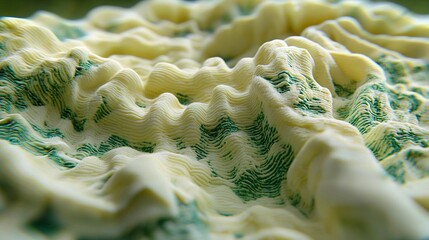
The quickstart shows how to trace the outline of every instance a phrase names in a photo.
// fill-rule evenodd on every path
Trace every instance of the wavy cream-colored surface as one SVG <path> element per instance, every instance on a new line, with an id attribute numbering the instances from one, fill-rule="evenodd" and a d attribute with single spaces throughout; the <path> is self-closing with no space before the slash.
<path id="1" fill-rule="evenodd" d="M 317 1 L 216 1 L 184 2 L 163 0 L 143 2 L 130 9 L 97 7 L 83 19 L 70 21 L 46 12 L 40 12 L 28 19 L 1 18 L 0 26 L 0 239 L 428 239 L 429 234 L 429 22 L 427 17 L 417 17 L 396 6 L 346 1 L 337 3 Z"/>

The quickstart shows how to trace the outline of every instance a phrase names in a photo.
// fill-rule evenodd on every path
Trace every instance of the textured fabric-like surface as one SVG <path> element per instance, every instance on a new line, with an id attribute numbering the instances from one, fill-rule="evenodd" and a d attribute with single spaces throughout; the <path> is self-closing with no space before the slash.
<path id="1" fill-rule="evenodd" d="M 4 239 L 351 239 L 422 239 L 429 236 L 429 148 L 429 62 L 429 24 L 392 5 L 373 5 L 355 2 L 330 3 L 319 1 L 195 1 L 147 1 L 128 9 L 99 7 L 79 21 L 69 21 L 43 11 L 28 19 L 4 18 L 0 21 L 0 231 Z"/>

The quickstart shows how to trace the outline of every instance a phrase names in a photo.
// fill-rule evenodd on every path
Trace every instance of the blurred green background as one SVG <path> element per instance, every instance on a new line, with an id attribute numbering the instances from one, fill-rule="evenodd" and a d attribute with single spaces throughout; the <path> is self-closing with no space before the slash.
<path id="1" fill-rule="evenodd" d="M 429 0 L 388 0 L 390 1 L 382 0 L 374 0 L 371 2 L 392 2 L 403 6 L 407 8 L 413 12 L 419 14 L 429 14 Z"/>
<path id="2" fill-rule="evenodd" d="M 0 16 L 28 17 L 38 10 L 44 10 L 52 12 L 65 18 L 74 19 L 83 17 L 88 11 L 97 6 L 104 5 L 108 5 L 126 7 L 131 7 L 141 0 L 0 0 Z M 388 2 L 394 2 L 404 6 L 414 12 L 420 14 L 429 14 L 429 0 L 391 0 Z M 373 0 L 373 2 L 381 2 L 384 0 Z"/>

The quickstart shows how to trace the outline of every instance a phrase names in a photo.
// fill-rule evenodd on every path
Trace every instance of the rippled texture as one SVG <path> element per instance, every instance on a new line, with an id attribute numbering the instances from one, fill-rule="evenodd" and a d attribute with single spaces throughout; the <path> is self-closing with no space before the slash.
<path id="1" fill-rule="evenodd" d="M 319 1 L 225 1 L 196 2 L 160 1 L 143 2 L 130 9 L 102 7 L 93 10 L 82 20 L 70 21 L 42 11 L 29 19 L 1 18 L 0 25 L 0 232 L 4 239 L 377 239 L 423 239 L 429 237 L 429 19 L 419 19 L 397 6 L 350 2 L 331 3 Z"/>

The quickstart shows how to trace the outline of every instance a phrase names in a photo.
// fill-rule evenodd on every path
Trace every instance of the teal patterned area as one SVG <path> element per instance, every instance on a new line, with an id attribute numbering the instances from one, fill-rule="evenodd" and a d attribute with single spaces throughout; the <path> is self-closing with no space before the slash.
<path id="1" fill-rule="evenodd" d="M 59 24 L 59 25 L 53 28 L 52 32 L 56 35 L 59 40 L 64 41 L 68 39 L 78 39 L 84 37 L 86 34 L 84 30 L 77 26 L 72 25 L 68 24 Z"/>
<path id="2" fill-rule="evenodd" d="M 398 129 L 390 129 L 384 133 L 381 139 L 374 140 L 369 142 L 368 146 L 373 152 L 376 157 L 380 160 L 397 153 L 410 144 L 415 146 L 419 146 L 424 148 L 429 147 L 429 139 L 422 133 L 418 132 L 417 128 L 413 127 L 402 127 Z"/>
<path id="3" fill-rule="evenodd" d="M 23 111 L 29 106 L 42 106 L 51 105 L 59 111 L 61 118 L 71 120 L 73 126 L 76 132 L 80 132 L 84 130 L 86 120 L 83 116 L 79 116 L 70 106 L 67 106 L 65 96 L 68 91 L 70 91 L 74 78 L 84 74 L 89 71 L 92 65 L 91 61 L 79 61 L 78 67 L 77 65 L 74 77 L 67 74 L 66 65 L 60 62 L 52 62 L 52 64 L 45 64 L 49 67 L 40 66 L 31 77 L 20 77 L 8 66 L 0 69 L 0 86 L 4 89 L 8 89 L 8 91 L 4 90 L 0 91 L 0 99 L 2 100 L 0 106 L 2 111 L 9 113 L 15 109 L 19 111 Z M 10 95 L 10 90 L 16 93 Z"/>
<path id="4" fill-rule="evenodd" d="M 373 153 L 378 160 L 382 161 L 388 157 L 398 154 L 412 146 L 425 148 L 429 147 L 429 141 L 424 131 L 418 125 L 412 124 L 403 125 L 398 128 L 387 128 L 383 130 L 377 130 L 380 124 L 390 121 L 398 121 L 402 118 L 407 117 L 415 118 L 419 122 L 425 112 L 424 101 L 428 101 L 428 95 L 424 87 L 419 87 L 419 84 L 427 85 L 429 71 L 428 64 L 417 64 L 411 69 L 401 60 L 391 59 L 383 55 L 375 61 L 383 70 L 386 77 L 386 82 L 373 75 L 368 75 L 367 80 L 362 86 L 355 90 L 345 88 L 341 86 L 336 86 L 337 93 L 349 100 L 346 104 L 335 109 L 339 119 L 345 120 L 357 128 L 364 136 L 372 131 L 385 131 L 381 134 L 372 134 L 370 138 L 366 141 L 366 145 Z M 405 183 L 406 169 L 412 165 L 409 158 L 399 158 L 397 162 L 386 165 L 385 170 L 391 176 L 399 183 Z M 413 85 L 410 84 L 413 79 L 416 81 Z M 428 173 L 422 172 L 428 176 Z"/>
<path id="5" fill-rule="evenodd" d="M 279 135 L 277 131 L 274 127 L 270 126 L 263 112 L 260 112 L 251 126 L 246 127 L 244 130 L 249 137 L 249 143 L 255 150 L 256 155 L 259 159 L 259 164 L 253 167 L 248 169 L 238 176 L 230 175 L 234 178 L 233 182 L 237 185 L 232 190 L 241 198 L 246 201 L 254 200 L 263 197 L 267 197 L 274 198 L 280 195 L 280 190 L 282 182 L 285 178 L 288 169 L 294 158 L 294 153 L 291 145 L 280 143 Z M 281 146 L 273 153 L 269 151 L 277 144 Z"/>
<path id="6" fill-rule="evenodd" d="M 292 149 L 290 145 L 283 145 L 280 151 L 276 153 L 263 158 L 263 162 L 254 168 L 249 169 L 235 177 L 234 178 L 233 183 L 235 183 L 233 190 L 239 197 L 245 201 L 255 200 L 262 197 L 267 197 L 274 198 L 279 196 L 282 183 L 285 178 L 288 169 L 293 160 L 294 157 Z"/>
<path id="7" fill-rule="evenodd" d="M 58 64 L 54 64 L 47 68 L 41 67 L 39 71 L 36 74 L 29 77 L 18 77 L 10 67 L 3 67 L 0 71 L 1 86 L 7 86 L 14 89 L 16 97 L 11 99 L 13 105 L 19 110 L 23 110 L 30 104 L 36 106 L 42 106 L 48 104 L 60 107 L 64 104 L 62 97 L 72 82 L 72 77 L 67 75 L 65 70 L 60 68 L 64 67 Z"/>
<path id="8" fill-rule="evenodd" d="M 408 106 L 408 109 L 407 109 L 409 113 L 413 113 L 417 110 L 418 110 L 422 103 L 421 99 L 419 99 L 419 95 L 417 93 L 407 92 L 408 93 L 401 92 L 394 90 L 386 89 L 387 94 L 388 92 L 390 106 L 395 110 L 405 108 L 401 106 Z M 416 116 L 419 118 L 418 114 Z"/>
<path id="9" fill-rule="evenodd" d="M 293 104 L 293 107 L 304 115 L 309 115 L 313 116 L 323 114 L 328 111 L 321 105 L 322 99 L 315 97 L 308 97 L 302 93 L 310 90 L 315 91 L 319 91 L 316 86 L 315 82 L 312 78 L 308 77 L 300 77 L 295 76 L 288 71 L 280 71 L 276 77 L 264 77 L 274 88 L 278 93 L 283 94 L 291 91 L 292 86 L 295 86 L 299 93 L 299 100 Z"/>
<path id="10" fill-rule="evenodd" d="M 108 115 L 112 112 L 112 108 L 109 106 L 105 97 L 102 97 L 102 102 L 94 116 L 93 120 L 97 123 L 102 119 Z"/>
<path id="11" fill-rule="evenodd" d="M 405 169 L 404 162 L 402 161 L 397 163 L 389 165 L 385 168 L 385 171 L 397 182 L 401 184 L 404 184 L 405 182 L 405 178 L 404 180 L 405 174 L 405 172 L 404 167 Z"/>
<path id="12" fill-rule="evenodd" d="M 200 130 L 201 134 L 199 142 L 194 146 L 191 148 L 195 151 L 197 160 L 200 160 L 208 156 L 208 149 L 219 149 L 225 142 L 225 138 L 229 135 L 240 130 L 235 123 L 229 116 L 224 116 L 219 119 L 217 124 L 214 128 L 210 128 L 210 126 L 204 125 L 200 125 Z M 209 148 L 207 147 L 212 146 Z"/>
<path id="13" fill-rule="evenodd" d="M 389 109 L 405 111 L 414 114 L 418 120 L 421 116 L 417 113 L 422 103 L 422 99 L 416 93 L 410 92 L 403 92 L 396 90 L 389 85 L 380 81 L 370 79 L 368 83 L 358 89 L 359 93 L 356 97 L 352 98 L 345 108 L 338 108 L 337 112 L 341 118 L 345 118 L 348 122 L 357 127 L 362 134 L 366 133 L 378 124 L 389 120 L 388 113 Z"/>
<path id="14" fill-rule="evenodd" d="M 33 124 L 31 125 L 33 129 L 39 133 L 43 138 L 48 138 L 57 137 L 64 138 L 64 136 L 58 128 L 48 128 L 46 122 L 45 123 L 45 127 L 47 128 L 38 127 L 37 125 Z"/>
<path id="15" fill-rule="evenodd" d="M 429 167 L 425 163 L 428 157 L 428 151 L 424 152 L 423 149 L 416 148 L 412 148 L 407 150 L 402 153 L 399 161 L 390 164 L 385 167 L 386 172 L 397 182 L 403 185 L 406 181 L 406 171 L 413 171 L 413 177 L 419 179 L 424 178 L 429 175 Z"/>
<path id="16" fill-rule="evenodd" d="M 72 124 L 75 131 L 77 132 L 81 132 L 84 130 L 85 124 L 87 120 L 82 117 L 79 117 L 77 113 L 72 110 L 72 109 L 68 107 L 64 107 L 66 108 L 61 109 L 60 114 L 61 118 L 70 120 Z"/>
<path id="17" fill-rule="evenodd" d="M 144 239 L 162 240 L 167 239 L 183 240 L 194 239 L 210 239 L 207 226 L 201 217 L 197 206 L 195 202 L 185 204 L 178 201 L 179 213 L 177 216 L 170 218 L 165 218 L 136 227 L 122 237 L 123 240 Z M 96 240 L 93 238 L 81 238 L 81 240 Z"/>
<path id="18" fill-rule="evenodd" d="M 196 154 L 198 160 L 208 158 L 208 163 L 212 170 L 212 175 L 221 177 L 229 180 L 234 183 L 233 191 L 244 201 L 249 201 L 264 197 L 274 198 L 279 196 L 282 183 L 285 178 L 288 169 L 294 158 L 294 153 L 292 147 L 287 144 L 281 143 L 278 132 L 274 127 L 270 126 L 263 112 L 260 112 L 252 124 L 248 126 L 240 127 L 228 116 L 221 117 L 215 126 L 201 125 L 201 135 L 198 144 L 192 147 Z M 254 156 L 255 164 L 247 164 L 237 165 L 240 157 L 235 155 L 230 151 L 226 151 L 226 137 L 237 132 L 245 133 L 249 144 L 252 148 L 251 156 Z M 210 154 L 215 154 L 222 159 L 219 161 L 231 162 L 235 162 L 235 166 L 224 175 L 220 174 L 212 164 Z M 238 172 L 239 167 L 246 169 Z M 275 151 L 270 151 L 273 147 L 277 147 Z"/>
<path id="19" fill-rule="evenodd" d="M 103 141 L 97 146 L 88 143 L 84 144 L 77 148 L 77 152 L 76 156 L 79 160 L 89 156 L 102 156 L 107 152 L 113 149 L 121 147 L 130 147 L 136 150 L 143 152 L 152 153 L 156 145 L 156 144 L 148 142 L 130 142 L 125 139 L 115 135 L 111 135 L 106 141 Z"/>
<path id="20" fill-rule="evenodd" d="M 20 120 L 12 118 L 6 118 L 1 120 L 0 121 L 0 139 L 6 140 L 12 144 L 19 145 L 29 152 L 37 156 L 47 156 L 60 167 L 67 168 L 72 168 L 76 166 L 76 163 L 71 161 L 67 160 L 59 155 L 55 147 L 48 144 L 43 141 L 43 138 L 37 137 L 32 134 L 28 127 L 24 124 Z M 43 130 L 37 127 L 37 131 L 51 134 L 54 133 L 52 136 L 54 138 L 56 130 Z M 61 137 L 63 135 L 59 133 L 57 136 Z"/>
<path id="21" fill-rule="evenodd" d="M 175 139 L 174 139 L 176 144 L 176 148 L 177 150 L 181 150 L 186 148 L 186 145 L 184 141 L 183 142 L 183 138 L 177 138 Z"/>
<path id="22" fill-rule="evenodd" d="M 74 79 L 79 77 L 89 72 L 94 65 L 91 61 L 79 61 L 75 71 L 75 75 L 72 77 L 65 73 L 65 66 L 60 63 L 52 63 L 49 68 L 40 67 L 33 76 L 25 77 L 18 77 L 10 67 L 0 68 L 0 87 L 4 87 L 0 93 L 0 111 L 4 113 L 13 113 L 23 111 L 29 106 L 45 106 L 50 105 L 58 109 L 59 118 L 68 120 L 72 123 L 73 129 L 77 132 L 84 132 L 87 119 L 82 117 L 66 103 L 65 95 L 71 90 Z M 57 128 L 50 128 L 45 121 L 44 127 L 34 124 L 30 124 L 14 118 L 0 119 L 0 139 L 6 140 L 15 145 L 19 145 L 31 153 L 40 156 L 47 156 L 60 167 L 69 168 L 76 166 L 76 162 L 71 162 L 60 155 L 55 147 L 45 143 L 44 138 L 49 138 L 58 137 L 64 139 L 64 134 Z M 77 148 L 77 153 L 73 154 L 69 153 L 69 157 L 80 159 L 89 156 L 101 156 L 105 153 L 115 148 L 127 146 L 143 152 L 153 152 L 156 144 L 147 142 L 131 143 L 121 137 L 112 135 L 105 141 L 100 142 L 97 146 L 90 144 L 83 144 Z M 109 114 L 113 109 L 108 105 L 106 98 L 102 97 L 102 102 L 93 118 L 94 122 L 97 123 Z M 12 95 L 4 89 L 13 89 L 17 94 Z M 35 136 L 35 132 L 41 136 Z M 30 129 L 35 131 L 31 133 Z"/>
<path id="23" fill-rule="evenodd" d="M 405 83 L 407 82 L 405 78 L 407 75 L 406 71 L 406 67 L 404 63 L 401 60 L 387 59 L 385 55 L 381 55 L 377 60 L 374 61 L 380 66 L 381 66 L 386 74 L 386 79 L 388 83 L 392 84 Z"/>
<path id="24" fill-rule="evenodd" d="M 81 76 L 85 74 L 89 73 L 92 67 L 97 67 L 97 65 L 93 62 L 90 60 L 82 61 L 81 59 L 78 64 L 78 66 L 76 66 L 76 69 L 74 78 Z"/>
<path id="25" fill-rule="evenodd" d="M 147 238 L 155 240 L 173 239 L 177 240 L 200 239 L 209 239 L 207 226 L 201 218 L 196 203 L 194 202 L 186 204 L 177 201 L 179 212 L 176 216 L 168 218 L 163 218 L 155 221 L 149 222 L 147 224 L 135 227 L 119 238 L 115 237 L 108 238 L 110 237 L 97 238 L 85 236 L 78 237 L 79 240 L 98 240 L 102 239 L 109 240 L 126 240 L 143 239 Z M 28 224 L 27 227 L 30 231 L 36 231 L 42 233 L 46 236 L 53 237 L 58 234 L 62 227 L 61 223 L 55 214 L 55 212 L 49 205 L 39 216 Z"/>
<path id="26" fill-rule="evenodd" d="M 389 108 L 389 105 L 381 95 L 384 94 L 384 85 L 377 81 L 372 82 L 374 83 L 369 83 L 361 87 L 357 90 L 360 93 L 353 95 L 356 96 L 352 98 L 351 102 L 349 102 L 347 107 L 349 110 L 344 109 L 340 109 L 337 111 L 340 115 L 340 116 L 353 125 L 363 134 L 367 133 L 370 129 L 374 127 L 378 124 L 387 121 L 388 119 L 387 109 Z"/>
<path id="27" fill-rule="evenodd" d="M 300 80 L 287 71 L 283 71 L 279 73 L 278 73 L 276 77 L 273 78 L 269 77 L 264 77 L 264 79 L 265 79 L 272 84 L 275 89 L 280 93 L 284 93 L 290 91 L 290 86 L 296 84 L 300 82 Z"/>
<path id="28" fill-rule="evenodd" d="M 353 95 L 355 87 L 355 86 L 350 87 L 346 87 L 339 84 L 336 84 L 334 81 L 334 85 L 335 93 L 339 96 L 345 98 L 347 98 Z"/>
<path id="29" fill-rule="evenodd" d="M 251 3 L 247 3 L 245 2 L 244 4 L 238 5 L 238 8 L 240 15 L 248 15 L 252 14 L 253 10 L 254 12 L 255 5 L 254 7 Z"/>
<path id="30" fill-rule="evenodd" d="M 296 109 L 299 109 L 310 114 L 314 115 L 323 114 L 327 112 L 321 105 L 321 100 L 322 99 L 313 97 L 313 98 L 304 99 L 300 99 L 298 102 L 293 105 Z"/>
<path id="31" fill-rule="evenodd" d="M 176 96 L 179 102 L 183 105 L 189 105 L 191 101 L 190 100 L 189 96 L 186 95 L 181 93 L 178 93 L 174 96 Z"/>
<path id="32" fill-rule="evenodd" d="M 60 231 L 62 226 L 59 220 L 55 215 L 55 211 L 50 207 L 46 207 L 40 215 L 35 219 L 28 223 L 27 227 L 28 227 L 30 231 L 36 231 L 41 233 L 45 235 L 45 236 L 52 237 Z"/>

